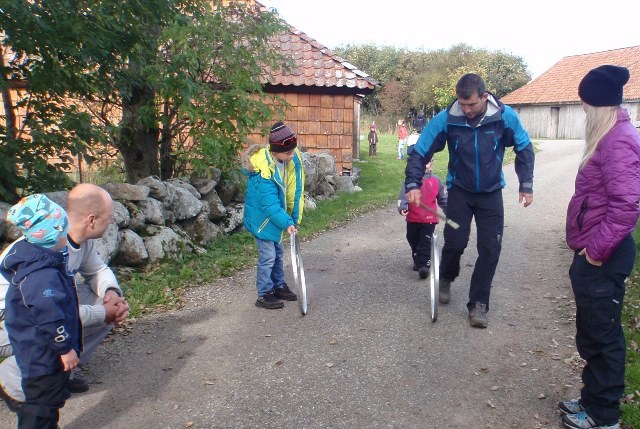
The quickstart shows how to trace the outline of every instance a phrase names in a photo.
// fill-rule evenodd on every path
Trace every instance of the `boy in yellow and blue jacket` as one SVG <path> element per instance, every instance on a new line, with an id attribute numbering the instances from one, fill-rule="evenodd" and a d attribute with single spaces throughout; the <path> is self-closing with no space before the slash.
<path id="1" fill-rule="evenodd" d="M 302 218 L 304 202 L 304 170 L 302 157 L 297 147 L 297 138 L 291 129 L 282 122 L 277 122 L 270 130 L 268 146 L 258 145 L 249 148 L 243 160 L 243 171 L 248 177 L 244 214 L 244 226 L 255 238 L 259 253 L 256 282 L 258 297 L 255 306 L 270 309 L 283 308 L 284 304 L 282 300 L 293 301 L 297 300 L 297 295 L 290 290 L 285 281 L 283 258 L 284 248 L 282 243 L 284 232 L 291 234 L 297 231 Z"/>

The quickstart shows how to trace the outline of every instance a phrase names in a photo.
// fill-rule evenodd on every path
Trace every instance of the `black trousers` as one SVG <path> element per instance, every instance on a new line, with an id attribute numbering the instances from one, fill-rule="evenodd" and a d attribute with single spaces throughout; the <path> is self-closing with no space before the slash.
<path id="1" fill-rule="evenodd" d="M 370 144 L 369 147 L 369 156 L 376 155 L 377 155 L 377 144 Z"/>
<path id="2" fill-rule="evenodd" d="M 459 276 L 461 257 L 468 243 L 472 219 L 475 219 L 477 234 L 477 246 L 478 256 L 470 282 L 468 309 L 472 309 L 476 303 L 485 303 L 489 309 L 490 290 L 499 259 L 504 225 L 504 211 L 502 195 L 502 189 L 489 193 L 472 193 L 458 187 L 454 186 L 449 189 L 447 207 L 447 216 L 461 226 L 455 230 L 445 223 L 444 234 L 444 240 L 440 270 L 440 277 L 453 281 Z"/>
<path id="3" fill-rule="evenodd" d="M 626 346 L 621 320 L 625 287 L 624 283 L 634 265 L 636 249 L 633 238 L 629 235 L 621 243 L 608 260 L 600 267 L 589 264 L 584 256 L 580 256 L 576 250 L 569 273 L 576 304 L 576 344 L 579 354 L 586 362 L 582 375 L 583 387 L 581 391 L 581 403 L 589 415 L 598 425 L 611 424 L 618 422 L 620 415 L 619 405 L 624 389 Z"/>
<path id="4" fill-rule="evenodd" d="M 426 223 L 407 222 L 406 237 L 411 249 L 414 263 L 419 268 L 427 266 L 427 262 L 431 259 L 431 237 L 435 229 L 436 224 Z"/>
<path id="5" fill-rule="evenodd" d="M 18 429 L 55 429 L 58 427 L 59 415 L 59 410 L 65 405 L 65 401 L 71 396 L 67 388 L 67 383 L 70 373 L 60 370 L 58 373 L 32 378 L 22 380 L 22 386 L 25 396 L 25 402 L 17 413 L 18 419 Z"/>

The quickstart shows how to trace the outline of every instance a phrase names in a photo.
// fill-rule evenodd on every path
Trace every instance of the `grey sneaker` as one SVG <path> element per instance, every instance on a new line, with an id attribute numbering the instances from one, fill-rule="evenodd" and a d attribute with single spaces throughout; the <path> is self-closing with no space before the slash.
<path id="1" fill-rule="evenodd" d="M 575 414 L 567 414 L 562 417 L 562 421 L 565 427 L 573 429 L 620 429 L 619 422 L 611 424 L 598 425 L 589 417 L 585 411 L 581 411 Z"/>
<path id="2" fill-rule="evenodd" d="M 451 284 L 452 281 L 448 279 L 442 278 L 440 278 L 439 291 L 439 302 L 442 304 L 448 304 L 450 301 L 451 296 L 450 292 Z"/>
<path id="3" fill-rule="evenodd" d="M 576 414 L 584 410 L 579 401 L 579 399 L 571 399 L 573 400 L 559 402 L 558 408 L 562 414 Z"/>
<path id="4" fill-rule="evenodd" d="M 480 303 L 475 303 L 475 307 L 470 311 L 469 316 L 471 326 L 477 328 L 486 328 L 488 325 L 487 307 L 486 304 Z"/>

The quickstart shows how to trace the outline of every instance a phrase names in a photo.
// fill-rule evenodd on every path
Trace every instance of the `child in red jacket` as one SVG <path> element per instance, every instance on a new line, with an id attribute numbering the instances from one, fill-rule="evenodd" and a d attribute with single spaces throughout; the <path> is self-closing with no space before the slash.
<path id="1" fill-rule="evenodd" d="M 406 238 L 411 248 L 413 260 L 413 270 L 419 272 L 419 278 L 426 279 L 429 273 L 431 253 L 431 237 L 439 220 L 437 215 L 421 206 L 409 205 L 406 198 L 406 189 L 403 183 L 398 200 L 398 210 L 401 215 L 406 216 L 407 227 Z M 421 202 L 435 212 L 438 206 L 446 213 L 447 199 L 447 191 L 440 178 L 431 172 L 432 161 L 426 165 L 421 187 Z"/>

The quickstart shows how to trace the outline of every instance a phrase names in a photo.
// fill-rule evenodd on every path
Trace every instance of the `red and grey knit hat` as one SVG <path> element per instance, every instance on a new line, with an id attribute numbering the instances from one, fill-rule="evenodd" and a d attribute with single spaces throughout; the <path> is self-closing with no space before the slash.
<path id="1" fill-rule="evenodd" d="M 270 150 L 273 152 L 287 152 L 296 148 L 297 144 L 297 138 L 293 131 L 287 126 L 283 122 L 279 121 L 271 127 L 269 136 Z"/>

